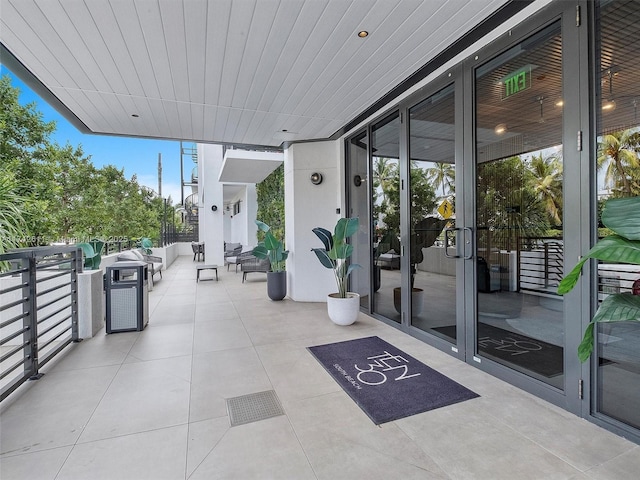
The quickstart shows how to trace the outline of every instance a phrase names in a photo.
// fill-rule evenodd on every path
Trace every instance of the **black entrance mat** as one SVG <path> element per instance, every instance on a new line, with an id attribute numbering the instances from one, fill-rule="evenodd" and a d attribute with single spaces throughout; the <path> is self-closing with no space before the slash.
<path id="1" fill-rule="evenodd" d="M 534 338 L 519 334 L 483 323 L 478 323 L 478 343 L 480 352 L 499 359 L 504 360 L 549 378 L 563 373 L 563 348 Z M 445 326 L 432 329 L 452 338 L 456 338 L 456 326 Z"/>
<path id="2" fill-rule="evenodd" d="M 307 348 L 345 391 L 371 419 L 377 425 L 419 413 L 478 397 L 475 393 L 436 371 L 376 336 L 311 347 Z"/>

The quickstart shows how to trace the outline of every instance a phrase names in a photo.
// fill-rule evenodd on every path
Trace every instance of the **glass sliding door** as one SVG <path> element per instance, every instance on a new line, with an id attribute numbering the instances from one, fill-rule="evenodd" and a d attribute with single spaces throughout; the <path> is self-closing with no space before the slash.
<path id="1" fill-rule="evenodd" d="M 443 338 L 449 342 L 456 343 L 456 310 L 458 293 L 456 282 L 457 236 L 445 234 L 456 231 L 455 161 L 455 89 L 452 83 L 409 109 L 410 213 L 411 317 L 411 325 Z"/>
<path id="2" fill-rule="evenodd" d="M 602 2 L 598 12 L 599 64 L 601 94 L 596 104 L 598 116 L 597 163 L 598 213 L 607 198 L 640 196 L 640 10 L 636 1 L 617 1 Z M 599 413 L 640 429 L 640 322 L 621 322 L 617 323 L 600 323 L 596 331 L 596 358 L 592 364 L 596 369 L 596 408 Z M 608 295 L 614 293 L 640 294 L 640 265 L 601 263 L 598 267 L 597 299 L 599 303 Z M 601 224 L 598 217 L 594 225 Z"/>
<path id="3" fill-rule="evenodd" d="M 564 301 L 555 291 L 563 273 L 564 258 L 563 203 L 563 108 L 562 43 L 560 22 L 556 22 L 499 55 L 475 70 L 475 173 L 476 193 L 475 211 L 476 235 L 475 250 L 476 288 L 475 349 L 477 357 L 484 357 L 558 388 L 564 388 Z"/>
<path id="4" fill-rule="evenodd" d="M 372 188 L 373 260 L 374 276 L 376 280 L 373 307 L 373 312 L 401 324 L 401 297 L 399 293 L 401 282 L 401 247 L 400 243 L 401 233 L 400 210 L 400 124 L 398 112 L 373 125 L 371 129 Z"/>
<path id="5" fill-rule="evenodd" d="M 354 248 L 351 261 L 362 266 L 354 271 L 350 274 L 350 290 L 359 294 L 362 309 L 370 310 L 370 287 L 372 279 L 372 272 L 369 205 L 371 193 L 370 182 L 366 181 L 369 177 L 368 146 L 368 139 L 366 130 L 348 140 L 347 147 L 348 162 L 347 167 L 347 186 L 349 211 L 347 217 L 359 217 L 359 231 L 349 239 Z"/>

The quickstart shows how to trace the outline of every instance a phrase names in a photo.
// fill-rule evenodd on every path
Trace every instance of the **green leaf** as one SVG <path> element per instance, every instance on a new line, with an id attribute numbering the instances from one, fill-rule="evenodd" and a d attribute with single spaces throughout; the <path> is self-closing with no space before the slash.
<path id="1" fill-rule="evenodd" d="M 327 251 L 323 249 L 317 248 L 313 248 L 312 250 L 316 255 L 321 263 L 321 264 L 327 268 L 332 269 L 335 267 L 335 262 L 329 256 Z"/>
<path id="2" fill-rule="evenodd" d="M 260 230 L 264 232 L 268 232 L 270 229 L 270 227 L 265 223 L 261 221 L 257 220 L 255 220 L 255 222 L 259 229 Z"/>
<path id="3" fill-rule="evenodd" d="M 344 260 L 348 258 L 352 254 L 353 250 L 353 246 L 350 244 L 343 243 L 339 244 L 334 244 L 333 248 L 327 253 L 329 257 L 334 260 Z"/>
<path id="4" fill-rule="evenodd" d="M 632 264 L 640 264 L 640 242 L 636 241 L 632 241 L 617 235 L 610 235 L 600 240 L 580 261 L 564 279 L 560 282 L 557 292 L 562 295 L 571 290 L 577 283 L 582 266 L 589 258 L 593 258 L 608 262 L 614 262 Z"/>
<path id="5" fill-rule="evenodd" d="M 617 234 L 631 240 L 640 240 L 640 197 L 628 197 L 624 198 L 609 199 L 606 203 L 602 215 L 602 221 L 604 225 L 612 230 Z"/>
<path id="6" fill-rule="evenodd" d="M 585 362 L 589 357 L 593 351 L 594 339 L 594 328 L 596 323 L 602 323 L 628 321 L 640 321 L 640 296 L 627 293 L 617 294 L 607 296 L 603 301 L 590 324 L 586 328 L 583 338 L 578 348 L 578 356 L 581 362 Z"/>
<path id="7" fill-rule="evenodd" d="M 356 217 L 352 218 L 340 218 L 337 223 L 335 228 L 334 239 L 335 243 L 341 243 L 347 238 L 354 234 L 358 229 L 359 223 L 359 219 Z"/>
<path id="8" fill-rule="evenodd" d="M 578 354 L 579 360 L 583 363 L 588 359 L 591 354 L 593 350 L 594 338 L 594 324 L 593 322 L 588 325 L 582 340 L 578 348 Z"/>
<path id="9" fill-rule="evenodd" d="M 571 272 L 564 277 L 558 285 L 557 292 L 559 295 L 563 295 L 567 293 L 574 288 L 579 278 L 582 267 L 589 257 L 583 257 L 580 261 L 571 271 Z"/>
<path id="10" fill-rule="evenodd" d="M 262 243 L 261 243 L 255 247 L 252 251 L 253 255 L 255 255 L 257 258 L 264 259 L 268 258 L 268 251 L 264 244 Z"/>
<path id="11" fill-rule="evenodd" d="M 312 229 L 313 233 L 321 240 L 324 246 L 327 251 L 331 250 L 333 246 L 333 237 L 331 232 L 325 229 L 320 227 L 315 227 L 317 228 Z"/>
<path id="12" fill-rule="evenodd" d="M 627 321 L 640 321 L 640 295 L 634 295 L 630 293 L 622 293 L 607 296 L 598 309 L 592 321 L 601 323 Z"/>
<path id="13" fill-rule="evenodd" d="M 274 237 L 274 235 L 269 231 L 268 230 L 265 236 L 264 243 L 265 247 L 269 250 L 277 250 L 278 248 L 282 248 L 282 245 L 280 241 Z"/>

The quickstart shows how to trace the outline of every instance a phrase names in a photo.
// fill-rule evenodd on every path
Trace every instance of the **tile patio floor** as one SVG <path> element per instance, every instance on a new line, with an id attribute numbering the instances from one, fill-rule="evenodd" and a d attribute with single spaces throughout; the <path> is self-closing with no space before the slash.
<path id="1" fill-rule="evenodd" d="M 0 406 L 0 477 L 5 480 L 277 479 L 613 479 L 636 479 L 640 470 L 640 447 L 463 363 L 363 314 L 352 327 L 334 326 L 327 317 L 325 304 L 268 301 L 264 276 L 253 273 L 243 285 L 241 275 L 220 268 L 220 281 L 196 281 L 195 265 L 190 257 L 180 257 L 166 272 L 150 295 L 151 320 L 144 332 L 103 334 L 70 347 L 62 357 L 45 368 L 46 375 L 37 382 L 30 382 Z M 350 339 L 375 334 L 480 394 L 479 398 L 376 427 L 306 350 L 307 346 Z M 286 415 L 230 428 L 225 398 L 275 389 Z"/>

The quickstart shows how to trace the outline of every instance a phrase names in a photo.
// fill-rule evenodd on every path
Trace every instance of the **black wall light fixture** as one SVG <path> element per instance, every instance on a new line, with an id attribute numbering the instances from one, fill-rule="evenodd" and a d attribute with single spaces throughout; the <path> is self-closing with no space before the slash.
<path id="1" fill-rule="evenodd" d="M 318 185 L 322 183 L 323 179 L 323 177 L 321 173 L 315 172 L 311 174 L 310 179 L 311 183 L 315 185 Z"/>
<path id="2" fill-rule="evenodd" d="M 356 187 L 360 187 L 362 184 L 364 180 L 360 175 L 355 175 L 354 178 L 354 184 Z"/>
<path id="3" fill-rule="evenodd" d="M 213 212 L 217 211 L 218 208 L 217 205 L 212 205 L 211 209 Z"/>

